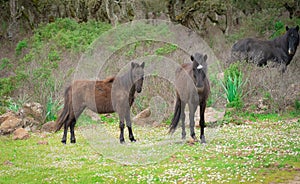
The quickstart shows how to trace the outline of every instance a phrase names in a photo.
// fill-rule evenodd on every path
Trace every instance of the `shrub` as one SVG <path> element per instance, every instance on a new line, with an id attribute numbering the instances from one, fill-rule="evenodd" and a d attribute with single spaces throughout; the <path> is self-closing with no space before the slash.
<path id="1" fill-rule="evenodd" d="M 20 55 L 23 49 L 23 48 L 27 48 L 28 47 L 27 40 L 21 40 L 23 41 L 19 41 L 16 47 L 16 49 L 15 49 L 17 57 L 19 55 Z"/>
<path id="2" fill-rule="evenodd" d="M 57 118 L 58 111 L 64 106 L 62 105 L 60 100 L 58 99 L 55 100 L 51 97 L 49 97 L 46 105 L 46 113 L 45 118 L 46 122 L 51 121 L 55 121 Z"/>
<path id="3" fill-rule="evenodd" d="M 243 80 L 243 75 L 241 71 L 239 69 L 239 63 L 233 63 L 235 64 L 231 64 L 228 69 L 225 70 L 224 75 L 224 80 L 222 81 L 222 85 L 226 95 L 227 102 L 228 102 L 227 106 L 230 107 L 242 107 L 243 105 L 242 96 L 243 98 L 243 87 L 246 82 L 244 81 Z"/>

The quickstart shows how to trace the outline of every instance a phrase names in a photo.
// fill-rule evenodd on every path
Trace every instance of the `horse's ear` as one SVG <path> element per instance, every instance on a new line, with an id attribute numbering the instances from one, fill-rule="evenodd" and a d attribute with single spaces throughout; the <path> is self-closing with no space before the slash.
<path id="1" fill-rule="evenodd" d="M 207 55 L 205 53 L 204 57 L 204 61 L 208 60 L 207 59 Z"/>
<path id="2" fill-rule="evenodd" d="M 132 62 L 131 63 L 131 68 L 134 68 L 136 65 L 136 63 Z"/>
<path id="3" fill-rule="evenodd" d="M 286 25 L 286 31 L 290 30 L 289 29 L 288 25 L 287 27 Z"/>
<path id="4" fill-rule="evenodd" d="M 194 61 L 194 57 L 195 56 L 191 55 L 191 61 Z"/>
<path id="5" fill-rule="evenodd" d="M 297 24 L 296 29 L 298 32 L 299 30 L 299 26 Z"/>
<path id="6" fill-rule="evenodd" d="M 145 65 L 145 64 L 143 61 L 142 64 L 140 65 L 143 69 Z"/>

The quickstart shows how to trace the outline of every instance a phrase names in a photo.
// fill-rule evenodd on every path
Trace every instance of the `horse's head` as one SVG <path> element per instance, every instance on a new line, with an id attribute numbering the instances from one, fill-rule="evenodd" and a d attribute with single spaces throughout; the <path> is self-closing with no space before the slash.
<path id="1" fill-rule="evenodd" d="M 131 74 L 133 83 L 135 84 L 136 92 L 140 93 L 142 90 L 143 83 L 144 77 L 144 68 L 145 64 L 144 62 L 141 64 L 140 65 L 137 63 L 132 62 L 131 65 Z"/>
<path id="2" fill-rule="evenodd" d="M 193 62 L 193 80 L 197 88 L 198 92 L 202 92 L 204 89 L 204 79 L 206 78 L 207 66 L 206 59 L 207 61 L 207 55 L 203 55 L 199 53 L 195 53 L 194 55 L 191 55 L 191 59 Z"/>
<path id="3" fill-rule="evenodd" d="M 294 28 L 289 28 L 287 25 L 286 28 L 287 32 L 286 35 L 287 33 L 288 49 L 288 54 L 290 55 L 294 55 L 296 51 L 297 47 L 299 43 L 299 37 L 298 30 L 299 32 L 299 27 L 298 25 Z"/>

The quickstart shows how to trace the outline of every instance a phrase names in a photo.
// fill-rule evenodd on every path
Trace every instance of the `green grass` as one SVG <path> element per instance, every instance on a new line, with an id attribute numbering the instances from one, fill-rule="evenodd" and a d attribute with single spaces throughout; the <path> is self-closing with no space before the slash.
<path id="1" fill-rule="evenodd" d="M 208 143 L 204 145 L 198 143 L 194 144 L 167 144 L 170 146 L 160 146 L 154 143 L 163 141 L 167 127 L 142 127 L 134 126 L 133 130 L 138 141 L 134 143 L 129 143 L 126 130 L 124 135 L 127 142 L 124 146 L 118 143 L 118 137 L 119 131 L 117 122 L 113 124 L 105 123 L 80 126 L 76 128 L 77 143 L 64 145 L 60 143 L 62 132 L 50 134 L 33 133 L 30 139 L 13 141 L 11 136 L 0 136 L 1 147 L 0 168 L 0 183 L 101 183 L 199 183 L 203 182 L 210 183 L 256 183 L 285 182 L 294 178 L 300 166 L 300 139 L 299 135 L 300 125 L 298 120 L 287 121 L 276 121 L 246 122 L 242 125 L 238 126 L 231 124 L 213 128 L 206 128 L 206 136 Z M 160 155 L 149 160 L 132 165 L 138 159 L 151 157 L 156 154 Z M 171 139 L 175 143 L 180 136 L 181 132 L 179 128 Z M 103 132 L 112 138 L 113 146 L 104 146 L 109 138 Z M 38 141 L 47 141 L 49 145 L 38 145 Z M 95 147 L 96 139 L 103 147 Z M 81 118 L 80 121 L 90 121 L 86 118 Z M 94 141 L 88 138 L 87 135 L 92 135 Z M 122 161 L 116 159 L 121 155 Z M 197 129 L 197 136 L 199 133 L 199 129 Z M 90 134 L 93 130 L 95 134 Z M 165 151 L 170 151 L 167 155 Z"/>

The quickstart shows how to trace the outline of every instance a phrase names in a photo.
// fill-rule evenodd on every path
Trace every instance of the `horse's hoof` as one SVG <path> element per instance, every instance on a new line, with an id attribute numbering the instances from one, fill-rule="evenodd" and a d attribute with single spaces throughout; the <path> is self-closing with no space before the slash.
<path id="1" fill-rule="evenodd" d="M 124 139 L 120 139 L 120 143 L 123 144 L 125 144 L 125 140 Z"/>
<path id="2" fill-rule="evenodd" d="M 69 142 L 73 143 L 76 143 L 76 140 L 72 140 Z"/>
<path id="3" fill-rule="evenodd" d="M 60 141 L 64 144 L 66 144 L 66 140 L 64 140 Z"/>
<path id="4" fill-rule="evenodd" d="M 131 140 L 131 142 L 135 142 L 137 141 L 133 138 L 129 140 Z"/>
<path id="5" fill-rule="evenodd" d="M 200 137 L 201 141 L 202 145 L 203 144 L 207 143 L 206 142 L 204 135 L 201 139 Z"/>

